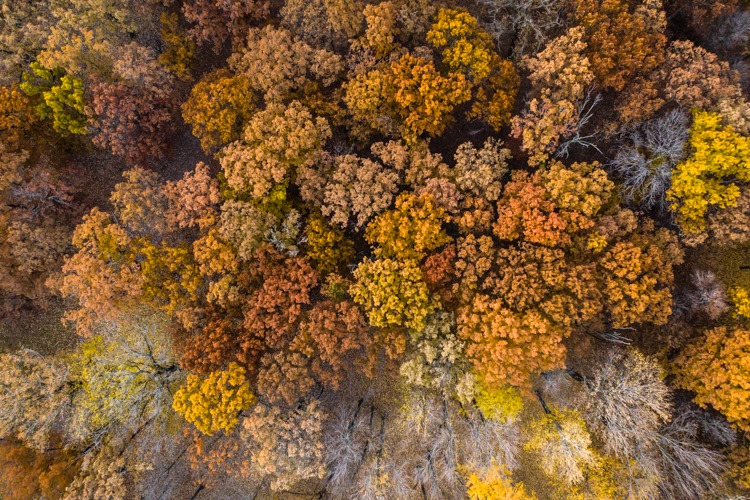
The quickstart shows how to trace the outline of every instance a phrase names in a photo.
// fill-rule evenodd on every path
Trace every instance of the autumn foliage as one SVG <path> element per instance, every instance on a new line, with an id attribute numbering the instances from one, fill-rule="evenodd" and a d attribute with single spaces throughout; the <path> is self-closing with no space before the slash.
<path id="1" fill-rule="evenodd" d="M 460 4 L 419 0 L 146 0 L 15 0 L 0 2 L 0 497 L 83 499 L 177 498 L 442 499 L 657 499 L 745 498 L 750 490 L 750 334 L 750 9 L 741 0 L 482 0 Z"/>
<path id="2" fill-rule="evenodd" d="M 747 418 L 747 352 L 750 339 L 748 331 L 742 328 L 733 328 L 720 327 L 706 331 L 702 337 L 686 348 L 676 361 L 679 385 L 696 392 L 696 403 L 704 406 L 709 405 L 725 414 L 729 420 L 742 429 L 746 430 L 750 424 Z"/>

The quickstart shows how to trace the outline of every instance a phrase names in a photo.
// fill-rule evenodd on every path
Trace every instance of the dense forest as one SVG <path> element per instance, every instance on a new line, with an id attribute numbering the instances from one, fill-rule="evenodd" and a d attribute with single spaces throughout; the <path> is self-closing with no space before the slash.
<path id="1" fill-rule="evenodd" d="M 469 499 L 474 500 L 747 499 L 750 486 L 750 0 L 0 0 L 0 499 Z"/>

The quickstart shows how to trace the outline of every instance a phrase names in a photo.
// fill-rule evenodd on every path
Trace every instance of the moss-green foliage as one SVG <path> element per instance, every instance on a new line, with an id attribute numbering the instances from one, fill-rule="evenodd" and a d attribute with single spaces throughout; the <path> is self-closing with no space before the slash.
<path id="1" fill-rule="evenodd" d="M 82 80 L 72 75 L 67 74 L 60 68 L 50 70 L 45 68 L 37 62 L 32 62 L 31 66 L 32 74 L 24 72 L 20 88 L 30 97 L 36 97 L 38 101 L 33 109 L 39 118 L 52 120 L 53 129 L 62 134 L 72 134 L 85 135 L 88 131 L 85 113 L 84 86 Z"/>

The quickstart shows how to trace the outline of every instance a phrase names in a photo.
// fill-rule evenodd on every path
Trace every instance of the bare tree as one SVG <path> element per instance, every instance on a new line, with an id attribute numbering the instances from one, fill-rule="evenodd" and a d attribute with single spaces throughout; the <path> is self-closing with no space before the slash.
<path id="1" fill-rule="evenodd" d="M 719 18 L 707 41 L 707 47 L 713 52 L 720 54 L 729 54 L 741 52 L 750 40 L 750 12 L 739 9 L 731 14 Z"/>
<path id="2" fill-rule="evenodd" d="M 637 203 L 649 209 L 656 208 L 667 209 L 666 192 L 670 186 L 672 169 L 685 158 L 689 119 L 688 115 L 680 110 L 674 110 L 661 117 L 646 122 L 640 129 L 632 130 L 625 137 L 613 160 L 609 164 L 610 169 L 623 180 L 622 188 L 623 194 L 628 201 Z"/>
<path id="3" fill-rule="evenodd" d="M 333 414 L 324 436 L 326 458 L 329 468 L 329 474 L 325 490 L 333 497 L 342 499 L 351 485 L 352 478 L 358 473 L 369 447 L 370 431 L 370 424 L 373 417 L 372 401 L 364 396 L 355 401 L 340 401 Z"/>
<path id="4" fill-rule="evenodd" d="M 691 402 L 680 407 L 678 411 L 681 418 L 696 425 L 701 438 L 716 446 L 723 447 L 727 447 L 736 443 L 737 439 L 737 434 L 731 425 L 723 415 L 717 411 L 711 408 L 705 409 L 700 407 L 694 403 Z"/>
<path id="5" fill-rule="evenodd" d="M 592 118 L 594 109 L 602 99 L 600 94 L 594 95 L 595 88 L 589 88 L 586 92 L 582 100 L 576 104 L 576 117 L 574 122 L 569 131 L 565 135 L 566 139 L 557 148 L 555 152 L 555 157 L 559 158 L 561 157 L 565 158 L 570 155 L 570 151 L 573 146 L 577 146 L 585 148 L 592 148 L 601 154 L 602 152 L 592 140 L 598 135 L 598 132 L 584 133 L 584 129 Z"/>
<path id="6" fill-rule="evenodd" d="M 661 425 L 669 419 L 671 408 L 670 396 L 671 392 L 663 380 L 664 374 L 657 362 L 632 348 L 624 352 L 612 351 L 593 376 L 584 378 L 584 389 L 585 397 L 582 414 L 589 427 L 601 437 L 606 450 L 621 458 L 633 457 L 640 450 L 649 448 L 656 438 L 656 433 Z"/>
<path id="7" fill-rule="evenodd" d="M 400 451 L 399 460 L 412 478 L 415 488 L 426 499 L 455 498 L 461 496 L 464 482 L 457 469 L 460 459 L 459 436 L 467 424 L 458 412 L 455 404 L 441 396 L 432 394 L 419 390 L 415 390 L 407 397 L 404 410 L 399 417 L 399 424 L 392 435 L 397 440 L 391 447 Z"/>
<path id="8" fill-rule="evenodd" d="M 666 498 L 678 498 L 687 500 L 706 498 L 711 493 L 717 491 L 723 482 L 722 475 L 724 468 L 721 455 L 699 443 L 696 438 L 699 430 L 697 423 L 684 413 L 678 413 L 673 420 L 659 431 L 655 445 L 655 452 L 658 462 L 662 478 L 659 484 L 659 489 Z"/>
<path id="9" fill-rule="evenodd" d="M 494 464 L 498 465 L 508 470 L 514 470 L 518 465 L 517 457 L 523 436 L 518 421 L 507 420 L 504 422 L 500 422 L 483 418 L 481 412 L 473 411 L 467 413 L 468 425 L 468 434 L 461 437 L 463 463 L 467 465 L 470 470 L 485 470 Z"/>
<path id="10" fill-rule="evenodd" d="M 415 498 L 414 484 L 404 465 L 400 459 L 404 449 L 398 439 L 396 444 L 401 447 L 394 448 L 389 436 L 393 436 L 392 419 L 371 406 L 368 421 L 368 425 L 370 433 L 362 464 L 359 468 L 352 482 L 350 492 L 345 498 L 372 500 L 377 500 L 393 498 Z"/>
<path id="11" fill-rule="evenodd" d="M 487 20 L 483 27 L 493 36 L 499 47 L 507 43 L 512 44 L 513 58 L 519 61 L 523 55 L 538 52 L 556 29 L 561 28 L 563 24 L 561 13 L 565 1 L 557 0 L 479 0 L 480 5 L 484 7 Z"/>
<path id="12" fill-rule="evenodd" d="M 692 288 L 687 293 L 687 306 L 693 312 L 704 314 L 714 321 L 730 309 L 726 299 L 726 288 L 713 272 L 702 270 L 694 270 L 691 279 Z"/>

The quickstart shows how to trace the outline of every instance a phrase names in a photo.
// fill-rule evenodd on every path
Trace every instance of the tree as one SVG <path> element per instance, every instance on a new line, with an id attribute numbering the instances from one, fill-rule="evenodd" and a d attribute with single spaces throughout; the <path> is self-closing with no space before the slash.
<path id="1" fill-rule="evenodd" d="M 188 375 L 186 385 L 175 392 L 172 405 L 173 409 L 187 420 L 195 425 L 200 431 L 210 436 L 221 429 L 228 434 L 239 421 L 238 416 L 241 412 L 250 408 L 255 401 L 245 376 L 245 369 L 235 363 L 230 363 L 227 369 L 212 372 L 205 379 L 192 375 Z"/>
<path id="2" fill-rule="evenodd" d="M 105 436 L 114 442 L 131 436 L 142 427 L 155 426 L 160 428 L 155 433 L 163 432 L 169 418 L 172 401 L 171 387 L 181 376 L 165 319 L 159 312 L 142 309 L 99 324 L 94 336 L 82 343 L 73 355 L 71 361 L 71 377 L 80 387 L 75 396 L 74 411 L 68 424 L 68 432 L 71 440 L 84 446 Z"/>
<path id="3" fill-rule="evenodd" d="M 717 105 L 720 101 L 737 99 L 742 93 L 738 81 L 738 75 L 729 67 L 728 63 L 719 59 L 716 55 L 689 41 L 673 41 L 669 46 L 664 64 L 658 70 L 658 77 L 664 82 L 665 98 L 675 100 L 684 107 L 709 109 Z"/>
<path id="4" fill-rule="evenodd" d="M 424 330 L 411 332 L 412 346 L 400 367 L 399 373 L 409 385 L 426 390 L 432 390 L 446 398 L 453 397 L 464 404 L 468 403 L 474 395 L 474 378 L 470 372 L 468 363 L 465 357 L 465 343 L 457 338 L 454 315 L 441 311 L 428 316 Z"/>
<path id="5" fill-rule="evenodd" d="M 592 70 L 604 87 L 610 87 L 617 91 L 622 90 L 631 79 L 639 75 L 646 75 L 663 62 L 666 43 L 666 16 L 661 7 L 661 1 L 638 2 L 636 7 L 631 14 L 628 0 L 575 0 L 574 5 L 574 13 L 576 20 L 586 31 L 587 53 L 592 65 Z"/>
<path id="6" fill-rule="evenodd" d="M 506 472 L 504 474 L 498 466 L 492 466 L 487 470 L 482 472 L 481 477 L 474 471 L 469 476 L 466 483 L 468 496 L 470 500 L 533 500 L 537 497 L 532 493 L 527 493 L 523 483 L 513 483 Z"/>
<path id="7" fill-rule="evenodd" d="M 542 51 L 532 58 L 525 59 L 523 63 L 530 71 L 529 78 L 533 84 L 532 96 L 527 108 L 521 116 L 514 117 L 512 121 L 512 135 L 523 139 L 523 149 L 530 155 L 529 164 L 536 165 L 545 162 L 549 156 L 557 151 L 560 140 L 575 133 L 577 116 L 586 96 L 586 90 L 594 78 L 589 60 L 584 54 L 587 46 L 583 40 L 584 34 L 582 27 L 568 29 L 566 34 L 550 41 Z"/>
<path id="8" fill-rule="evenodd" d="M 337 390 L 354 369 L 363 370 L 367 373 L 372 373 L 372 366 L 367 358 L 374 343 L 370 337 L 371 331 L 359 309 L 349 301 L 336 302 L 325 300 L 315 304 L 300 324 L 298 336 L 291 343 L 290 348 L 305 355 L 310 361 L 312 374 L 326 387 Z"/>
<path id="9" fill-rule="evenodd" d="M 229 187 L 237 191 L 246 192 L 256 198 L 262 198 L 269 194 L 274 185 L 286 183 L 297 167 L 312 164 L 320 153 L 327 139 L 331 137 L 331 130 L 326 120 L 321 117 L 315 117 L 297 100 L 287 106 L 276 104 L 269 105 L 266 109 L 254 115 L 243 132 L 241 139 L 227 146 L 220 154 L 220 159 Z"/>
<path id="10" fill-rule="evenodd" d="M 7 85 L 18 81 L 24 67 L 42 48 L 53 22 L 50 10 L 50 5 L 46 3 L 42 4 L 33 0 L 15 1 L 12 6 L 8 3 L 3 3 L 0 18 L 0 51 L 4 55 L 0 63 L 0 84 Z"/>
<path id="11" fill-rule="evenodd" d="M 453 302 L 455 298 L 454 290 L 451 289 L 456 276 L 456 261 L 457 253 L 455 244 L 448 244 L 442 251 L 435 253 L 427 257 L 421 267 L 425 282 L 432 293 L 437 293 L 441 300 L 445 304 L 449 304 Z"/>
<path id="12" fill-rule="evenodd" d="M 54 172 L 48 158 L 35 155 L 32 161 L 30 153 L 24 150 L 12 152 L 0 141 L 0 243 L 0 287 L 9 305 L 24 300 L 34 301 L 35 305 L 44 305 L 52 292 L 45 285 L 46 280 L 60 268 L 63 258 L 70 248 L 71 233 L 70 218 L 75 215 L 74 189 L 61 180 L 66 174 L 71 175 L 71 171 Z"/>
<path id="13" fill-rule="evenodd" d="M 542 98 L 541 100 L 533 99 L 529 102 L 528 109 L 524 110 L 523 115 L 514 117 L 512 123 L 512 135 L 517 138 L 521 138 L 523 143 L 523 149 L 530 154 L 528 161 L 531 166 L 537 166 L 544 163 L 557 149 L 561 139 L 572 132 L 576 110 L 574 105 L 566 100 L 554 102 L 547 98 Z"/>
<path id="14" fill-rule="evenodd" d="M 203 228 L 212 226 L 216 222 L 218 215 L 218 205 L 221 200 L 220 188 L 217 180 L 211 176 L 209 166 L 199 161 L 194 170 L 185 172 L 181 180 L 177 181 L 167 181 L 164 187 L 164 193 L 168 202 L 168 209 L 166 213 L 167 223 L 170 227 L 187 228 L 197 226 Z"/>
<path id="15" fill-rule="evenodd" d="M 748 215 L 750 211 L 750 189 L 743 185 L 740 189 L 740 194 L 736 200 L 736 204 L 707 214 L 705 231 L 695 234 L 685 235 L 686 243 L 691 246 L 696 245 L 708 240 L 720 247 L 736 247 L 745 243 L 750 239 L 750 221 Z"/>
<path id="16" fill-rule="evenodd" d="M 617 110 L 625 124 L 639 121 L 651 116 L 667 102 L 673 100 L 685 108 L 703 108 L 709 110 L 720 110 L 731 124 L 746 132 L 748 111 L 739 82 L 739 75 L 714 54 L 688 40 L 674 40 L 667 49 L 664 62 L 649 75 L 638 79 L 623 91 Z"/>
<path id="17" fill-rule="evenodd" d="M 469 100 L 471 87 L 463 74 L 450 73 L 446 76 L 441 75 L 430 60 L 407 53 L 389 65 L 377 68 L 367 73 L 361 73 L 345 84 L 345 95 L 344 100 L 355 120 L 378 132 L 390 135 L 398 134 L 409 143 L 413 143 L 425 133 L 431 136 L 440 136 L 452 119 L 451 114 L 456 106 Z"/>
<path id="18" fill-rule="evenodd" d="M 363 307 L 367 313 L 370 324 L 377 327 L 402 326 L 415 330 L 421 330 L 424 326 L 425 318 L 437 308 L 431 299 L 419 268 L 413 260 L 402 261 L 383 258 L 372 260 L 365 258 L 353 272 L 356 282 L 348 289 L 354 301 Z"/>
<path id="19" fill-rule="evenodd" d="M 591 446 L 591 438 L 582 419 L 577 412 L 569 410 L 555 410 L 544 415 L 530 424 L 530 439 L 523 448 L 537 453 L 539 458 L 541 467 L 546 474 L 553 478 L 559 478 L 568 485 L 574 485 L 582 482 L 585 477 L 585 469 L 593 465 L 596 459 Z"/>
<path id="20" fill-rule="evenodd" d="M 89 500 L 105 497 L 117 500 L 124 500 L 130 492 L 126 484 L 127 478 L 124 457 L 113 458 L 107 457 L 92 460 L 83 467 L 83 473 L 78 476 L 67 489 L 65 499 L 70 500 L 79 498 Z"/>
<path id="21" fill-rule="evenodd" d="M 456 186 L 462 191 L 478 197 L 483 197 L 492 202 L 497 201 L 502 191 L 502 181 L 509 169 L 507 162 L 511 155 L 510 150 L 502 147 L 503 143 L 488 137 L 481 149 L 477 149 L 469 142 L 461 144 L 456 150 L 454 156 L 455 166 L 453 170 Z"/>
<path id="22" fill-rule="evenodd" d="M 167 229 L 162 217 L 167 207 L 167 199 L 164 192 L 161 178 L 154 172 L 139 167 L 135 167 L 123 173 L 124 181 L 115 185 L 110 198 L 119 225 L 128 231 L 129 236 L 159 235 L 165 233 Z"/>
<path id="23" fill-rule="evenodd" d="M 21 500 L 34 497 L 51 498 L 60 498 L 64 495 L 65 489 L 77 473 L 78 469 L 71 452 L 38 453 L 17 441 L 11 440 L 5 440 L 0 443 L 0 469 L 2 473 L 0 481 L 0 493 L 5 498 L 12 500 Z"/>
<path id="24" fill-rule="evenodd" d="M 335 158 L 335 167 L 325 188 L 323 203 L 321 209 L 323 214 L 334 224 L 345 227 L 350 223 L 350 219 L 356 216 L 355 228 L 360 228 L 372 217 L 390 206 L 395 196 L 399 177 L 398 173 L 372 160 L 354 155 L 346 155 Z"/>
<path id="25" fill-rule="evenodd" d="M 322 276 L 335 271 L 344 264 L 348 263 L 354 254 L 353 243 L 343 233 L 340 229 L 328 225 L 322 216 L 314 214 L 308 217 L 305 235 L 307 239 L 306 246 L 306 255 L 314 261 L 316 269 Z"/>
<path id="26" fill-rule="evenodd" d="M 138 28 L 151 17 L 149 12 L 138 9 L 138 5 L 134 5 L 124 0 L 103 1 L 99 0 L 79 0 L 75 2 L 50 2 L 50 10 L 52 14 L 51 27 L 48 31 L 43 50 L 35 57 L 43 67 L 51 69 L 59 68 L 79 78 L 85 78 L 90 75 L 98 74 L 103 77 L 111 70 L 117 52 L 132 41 L 131 33 L 146 34 Z"/>
<path id="27" fill-rule="evenodd" d="M 730 474 L 735 483 L 741 487 L 746 489 L 750 487 L 750 449 L 741 445 L 733 448 L 729 456 L 729 460 L 732 466 Z"/>
<path id="28" fill-rule="evenodd" d="M 701 338 L 687 346 L 675 361 L 677 377 L 676 382 L 679 386 L 696 392 L 695 402 L 704 407 L 710 405 L 725 415 L 729 421 L 735 424 L 739 429 L 748 430 L 750 426 L 747 416 L 748 412 L 747 376 L 748 348 L 750 344 L 750 332 L 740 327 L 728 328 L 724 326 L 705 331 Z"/>
<path id="29" fill-rule="evenodd" d="M 524 407 L 524 402 L 518 390 L 511 386 L 495 384 L 489 384 L 482 380 L 478 380 L 475 387 L 476 393 L 474 398 L 475 404 L 485 418 L 503 423 L 517 419 Z"/>
<path id="30" fill-rule="evenodd" d="M 398 14 L 396 5 L 392 1 L 388 1 L 375 5 L 366 5 L 363 11 L 366 27 L 364 34 L 356 41 L 358 46 L 370 53 L 377 59 L 381 59 L 392 53 L 399 45 L 396 39 L 401 33 L 397 21 Z"/>
<path id="31" fill-rule="evenodd" d="M 62 419 L 70 407 L 72 392 L 68 384 L 69 378 L 69 370 L 64 364 L 53 358 L 46 358 L 32 350 L 22 350 L 15 354 L 3 354 L 0 372 L 0 399 L 5 410 L 0 417 L 0 438 L 12 440 L 14 438 L 39 451 L 46 449 L 54 434 L 63 432 Z"/>
<path id="32" fill-rule="evenodd" d="M 256 405 L 242 423 L 242 435 L 250 444 L 249 457 L 257 473 L 269 479 L 271 490 L 281 491 L 289 488 L 299 482 L 310 479 L 322 479 L 325 475 L 326 469 L 323 457 L 324 449 L 322 439 L 323 425 L 326 419 L 326 415 L 319 401 L 315 400 L 287 412 L 283 411 L 279 408 L 262 404 Z"/>
<path id="33" fill-rule="evenodd" d="M 539 372 L 563 366 L 565 350 L 560 341 L 570 335 L 572 326 L 598 317 L 619 326 L 645 321 L 664 324 L 671 313 L 671 294 L 669 287 L 674 278 L 672 269 L 683 257 L 674 235 L 666 229 L 656 230 L 652 221 L 639 219 L 634 213 L 613 206 L 615 186 L 597 165 L 576 164 L 566 167 L 557 162 L 532 174 L 516 171 L 498 202 L 498 219 L 493 229 L 496 236 L 512 245 L 496 249 L 492 238 L 470 235 L 458 241 L 456 267 L 458 282 L 453 288 L 459 299 L 458 322 L 459 336 L 467 342 L 467 354 L 480 374 L 491 383 L 506 383 L 528 387 L 531 376 Z"/>
<path id="34" fill-rule="evenodd" d="M 610 353 L 603 364 L 597 368 L 592 377 L 584 377 L 585 402 L 581 413 L 592 430 L 600 436 L 607 450 L 622 459 L 629 459 L 652 448 L 660 427 L 671 418 L 670 391 L 664 382 L 664 372 L 654 360 L 633 349 L 629 349 L 626 353 Z"/>
<path id="35" fill-rule="evenodd" d="M 193 255 L 198 266 L 200 273 L 208 280 L 206 298 L 209 303 L 222 306 L 236 306 L 241 302 L 240 289 L 238 281 L 239 267 L 240 262 L 233 247 L 223 240 L 216 228 L 210 228 L 206 234 L 193 242 Z"/>
<path id="36" fill-rule="evenodd" d="M 68 321 L 75 321 L 78 332 L 85 336 L 90 335 L 92 327 L 101 319 L 114 316 L 119 307 L 137 297 L 141 291 L 142 281 L 136 265 L 127 259 L 131 240 L 123 228 L 114 223 L 111 216 L 94 207 L 74 231 L 72 243 L 78 250 L 66 259 L 63 265 L 61 278 L 50 283 L 65 297 L 73 297 L 78 301 L 79 309 L 67 311 L 65 316 Z"/>
<path id="37" fill-rule="evenodd" d="M 662 210 L 667 208 L 666 193 L 670 186 L 672 173 L 675 167 L 685 159 L 688 136 L 688 128 L 689 118 L 686 113 L 675 109 L 662 117 L 650 120 L 641 126 L 639 130 L 634 130 L 626 136 L 625 143 L 617 151 L 609 166 L 623 181 L 621 189 L 627 201 L 635 203 L 647 209 L 657 208 Z"/>
<path id="38" fill-rule="evenodd" d="M 268 25 L 264 29 L 254 28 L 249 30 L 245 44 L 229 60 L 230 67 L 236 72 L 246 77 L 253 89 L 262 93 L 266 102 L 272 101 L 276 102 L 295 97 L 300 98 L 299 93 L 306 91 L 306 87 L 314 82 L 325 87 L 332 85 L 338 78 L 343 69 L 343 63 L 339 55 L 324 49 L 316 49 L 293 36 L 289 31 Z"/>
<path id="39" fill-rule="evenodd" d="M 164 11 L 160 17 L 161 27 L 160 34 L 165 46 L 164 50 L 159 56 L 158 61 L 178 78 L 182 80 L 189 80 L 192 78 L 191 73 L 191 68 L 194 64 L 195 60 L 195 44 L 187 37 L 187 33 L 179 27 L 179 16 L 175 13 L 168 14 Z"/>
<path id="40" fill-rule="evenodd" d="M 266 243 L 257 250 L 253 267 L 249 269 L 252 288 L 250 293 L 243 297 L 244 328 L 240 337 L 240 352 L 237 357 L 246 368 L 253 375 L 257 362 L 265 351 L 283 348 L 290 340 L 291 335 L 295 332 L 304 307 L 311 303 L 311 292 L 318 284 L 318 275 L 305 258 L 286 256 Z"/>
<path id="41" fill-rule="evenodd" d="M 672 312 L 672 296 L 670 287 L 674 279 L 673 267 L 683 261 L 683 253 L 675 235 L 670 231 L 664 228 L 656 230 L 652 220 L 643 220 L 638 228 L 620 241 L 612 244 L 602 257 L 597 271 L 602 277 L 600 288 L 605 292 L 605 306 L 611 315 L 612 324 L 617 328 L 635 323 L 650 322 L 657 324 L 666 324 Z M 632 213 L 625 216 L 635 217 Z"/>
<path id="42" fill-rule="evenodd" d="M 236 256 L 245 261 L 250 261 L 255 257 L 255 252 L 261 244 L 269 240 L 278 218 L 276 214 L 271 213 L 252 203 L 229 200 L 222 205 L 218 223 L 219 233 L 224 241 L 234 247 Z"/>
<path id="43" fill-rule="evenodd" d="M 70 247 L 71 230 L 60 221 L 56 224 L 52 219 L 28 222 L 23 220 L 4 220 L 0 218 L 4 227 L 0 227 L 0 241 L 2 245 L 0 252 L 0 288 L 8 297 L 23 298 L 33 301 L 38 305 L 45 305 L 50 295 L 50 291 L 44 283 L 58 271 Z"/>
<path id="44" fill-rule="evenodd" d="M 192 133 L 200 140 L 203 151 L 210 153 L 227 144 L 239 139 L 242 131 L 255 112 L 254 97 L 250 81 L 245 75 L 234 75 L 226 70 L 220 69 L 208 73 L 192 88 L 189 99 L 182 105 L 182 116 L 186 123 L 192 126 Z"/>
<path id="45" fill-rule="evenodd" d="M 314 47 L 330 48 L 343 42 L 349 36 L 339 31 L 334 25 L 335 21 L 333 13 L 329 10 L 329 6 L 335 7 L 335 2 L 320 0 L 316 0 L 309 2 L 298 0 L 292 0 L 285 3 L 280 11 L 281 25 L 298 36 L 301 40 Z M 345 17 L 351 17 L 353 22 L 351 36 L 355 35 L 361 24 L 362 11 L 353 9 L 357 5 L 352 1 L 337 2 L 342 6 L 350 8 L 350 12 L 346 12 Z"/>
<path id="46" fill-rule="evenodd" d="M 427 41 L 442 52 L 443 63 L 453 72 L 465 74 L 466 78 L 477 86 L 472 107 L 468 114 L 469 118 L 477 118 L 486 122 L 496 131 L 509 122 L 520 80 L 512 63 L 501 58 L 494 49 L 491 36 L 479 28 L 477 19 L 464 11 L 448 9 L 441 9 L 432 28 L 427 34 Z"/>
<path id="47" fill-rule="evenodd" d="M 672 186 L 667 193 L 667 199 L 672 205 L 682 230 L 687 234 L 699 233 L 706 228 L 705 216 L 709 209 L 715 207 L 719 209 L 734 206 L 740 194 L 740 188 L 732 179 L 745 182 L 750 181 L 750 171 L 748 167 L 750 159 L 750 139 L 736 133 L 731 126 L 722 127 L 721 115 L 695 110 L 693 124 L 690 131 L 691 157 L 677 165 L 672 176 Z"/>
<path id="48" fill-rule="evenodd" d="M 443 63 L 447 65 L 451 71 L 464 73 L 471 81 L 481 81 L 488 77 L 491 71 L 490 64 L 494 52 L 490 36 L 479 28 L 477 20 L 467 12 L 450 9 L 440 9 L 431 30 L 427 34 L 427 41 L 442 52 Z"/>
<path id="49" fill-rule="evenodd" d="M 189 247 L 183 243 L 173 247 L 164 243 L 157 246 L 147 241 L 143 242 L 139 241 L 137 245 L 133 250 L 133 258 L 139 265 L 139 270 L 143 280 L 142 287 L 143 298 L 154 307 L 164 310 L 171 314 L 178 315 L 182 312 L 190 314 L 187 305 L 196 302 L 198 291 L 204 283 Z"/>
<path id="50" fill-rule="evenodd" d="M 457 318 L 459 338 L 467 342 L 467 355 L 480 375 L 490 384 L 507 384 L 528 388 L 531 376 L 537 373 L 562 367 L 566 351 L 561 341 L 571 333 L 567 328 L 553 323 L 536 310 L 521 313 L 517 313 L 505 307 L 501 300 L 494 300 L 484 295 L 477 295 L 470 304 L 459 309 Z"/>
<path id="51" fill-rule="evenodd" d="M 300 401 L 305 401 L 316 386 L 316 382 L 313 377 L 310 370 L 310 361 L 306 356 L 299 352 L 284 350 L 268 352 L 261 357 L 257 384 L 259 396 L 276 407 L 291 407 Z"/>
<path id="52" fill-rule="evenodd" d="M 102 81 L 96 81 L 91 88 L 92 100 L 90 111 L 90 119 L 96 130 L 92 139 L 97 146 L 109 149 L 113 154 L 124 157 L 127 163 L 133 165 L 152 157 L 162 158 L 168 145 L 167 137 L 172 128 L 173 105 L 171 96 L 168 92 L 169 86 L 163 88 L 163 92 L 155 92 L 131 86 L 126 83 L 109 83 Z"/>
<path id="53" fill-rule="evenodd" d="M 33 75 L 25 72 L 23 74 L 23 82 L 20 87 L 26 95 L 33 98 L 37 101 L 34 106 L 35 113 L 42 120 L 51 119 L 54 130 L 62 134 L 75 134 L 84 135 L 88 133 L 87 121 L 85 115 L 84 86 L 82 80 L 59 69 L 50 70 L 44 67 L 39 63 L 35 62 L 30 65 Z"/>
<path id="54" fill-rule="evenodd" d="M 219 52 L 223 43 L 230 37 L 234 44 L 247 27 L 249 21 L 263 19 L 268 16 L 270 4 L 264 0 L 242 0 L 235 2 L 226 2 L 218 0 L 191 0 L 183 4 L 182 10 L 187 22 L 191 24 L 188 33 L 199 44 L 211 43 L 215 52 Z"/>
<path id="55" fill-rule="evenodd" d="M 6 86 L 0 87 L 0 137 L 2 137 L 2 141 L 10 150 L 14 150 L 21 144 L 30 128 L 35 123 L 36 119 L 30 100 L 16 85 L 10 87 Z"/>
<path id="56" fill-rule="evenodd" d="M 167 198 L 156 174 L 139 168 L 134 168 L 124 173 L 125 181 L 116 185 L 110 200 L 114 208 L 115 215 L 108 215 L 95 208 L 86 216 L 73 235 L 73 243 L 78 249 L 63 265 L 62 276 L 49 281 L 51 285 L 65 296 L 74 296 L 79 300 L 80 309 L 67 313 L 66 318 L 75 322 L 79 332 L 86 337 L 98 320 L 110 318 L 120 309 L 144 299 L 153 306 L 176 314 L 178 306 L 193 299 L 202 282 L 198 268 L 186 244 L 171 246 L 164 242 L 158 243 L 169 229 L 162 216 L 167 207 Z"/>
<path id="57" fill-rule="evenodd" d="M 431 195 L 425 193 L 419 197 L 409 193 L 405 193 L 397 197 L 394 210 L 385 212 L 377 217 L 368 224 L 365 236 L 369 243 L 378 245 L 374 253 L 379 257 L 403 260 L 414 259 L 419 260 L 424 257 L 426 253 L 449 242 L 451 238 L 442 230 L 442 222 L 445 217 L 443 210 L 435 206 Z"/>
<path id="58" fill-rule="evenodd" d="M 591 164 L 576 163 L 569 167 L 555 161 L 549 168 L 531 175 L 521 171 L 514 172 L 512 179 L 506 186 L 499 204 L 499 216 L 493 232 L 502 240 L 522 239 L 529 242 L 553 247 L 570 245 L 576 234 L 595 227 L 595 218 L 613 195 L 614 185 L 607 177 L 606 173 L 597 163 Z"/>
<path id="59" fill-rule="evenodd" d="M 528 70 L 534 94 L 541 95 L 546 95 L 553 100 L 565 99 L 572 102 L 579 100 L 585 93 L 586 87 L 590 85 L 594 78 L 591 72 L 591 65 L 589 59 L 584 53 L 587 47 L 584 37 L 584 31 L 579 27 L 568 29 L 565 34 L 550 41 L 541 52 L 532 57 L 524 59 L 523 64 Z"/>

